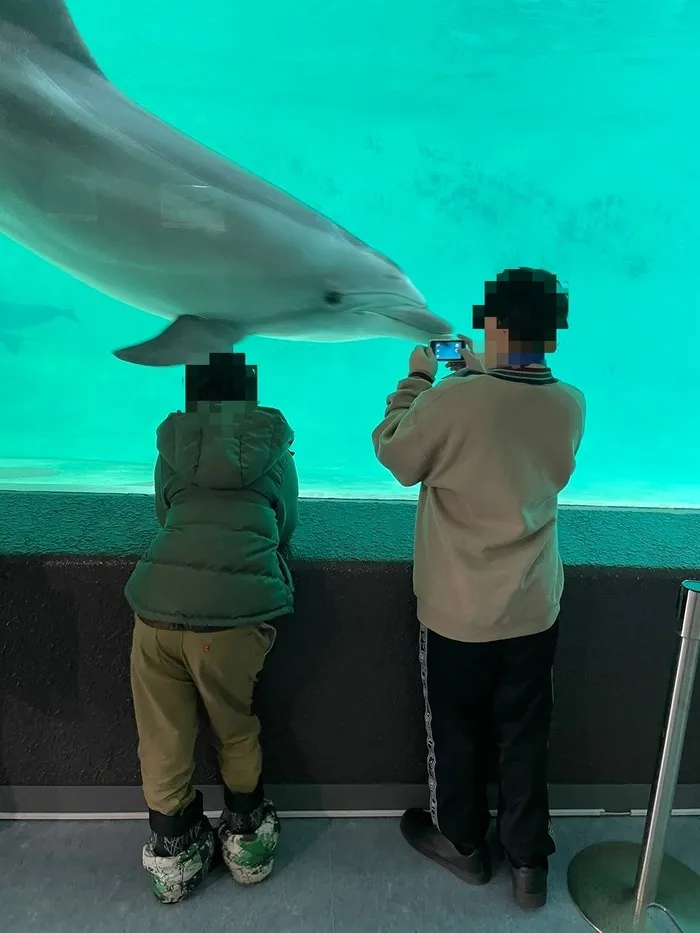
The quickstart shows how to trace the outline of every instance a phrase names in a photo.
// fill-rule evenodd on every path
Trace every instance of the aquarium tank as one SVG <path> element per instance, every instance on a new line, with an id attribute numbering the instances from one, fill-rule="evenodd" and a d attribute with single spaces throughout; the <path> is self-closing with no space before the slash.
<path id="1" fill-rule="evenodd" d="M 570 291 L 570 325 L 551 364 L 556 376 L 581 388 L 588 398 L 588 431 L 564 503 L 692 508 L 700 505 L 697 348 L 700 344 L 696 265 L 700 233 L 697 99 L 700 88 L 700 4 L 695 0 L 381 0 L 240 3 L 235 0 L 70 0 L 67 4 L 88 48 L 114 85 L 148 111 L 317 209 L 398 263 L 455 332 L 471 333 L 471 307 L 483 299 L 484 282 L 505 267 L 527 265 L 554 271 Z M 0 411 L 0 487 L 141 493 L 151 490 L 156 427 L 169 411 L 184 407 L 183 367 L 151 368 L 120 362 L 111 352 L 159 333 L 164 321 L 95 291 L 6 237 L 0 241 L 0 362 L 4 399 Z M 281 408 L 294 429 L 302 496 L 386 498 L 416 495 L 399 487 L 375 460 L 369 434 L 383 416 L 385 397 L 405 373 L 412 344 L 396 338 L 322 344 L 251 337 L 239 347 L 259 369 L 260 402 Z"/>

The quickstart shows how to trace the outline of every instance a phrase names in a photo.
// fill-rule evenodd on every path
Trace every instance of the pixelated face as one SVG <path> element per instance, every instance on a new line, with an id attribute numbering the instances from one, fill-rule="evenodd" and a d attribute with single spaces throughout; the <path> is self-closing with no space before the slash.
<path id="1" fill-rule="evenodd" d="M 532 341 L 513 339 L 508 328 L 499 327 L 498 319 L 494 317 L 486 317 L 484 321 L 485 343 L 485 359 L 488 364 L 493 366 L 514 365 L 530 365 L 544 362 L 544 354 L 556 352 L 557 347 L 557 339 L 536 343 Z"/>
<path id="2" fill-rule="evenodd" d="M 257 366 L 246 365 L 245 354 L 235 353 L 210 353 L 208 363 L 187 365 L 185 375 L 186 404 L 188 412 L 209 413 L 217 418 L 238 416 L 248 406 L 257 407 Z"/>
<path id="3" fill-rule="evenodd" d="M 498 275 L 496 281 L 486 281 L 484 291 L 485 296 L 484 305 L 473 305 L 473 325 L 475 329 L 484 329 L 486 316 L 489 312 L 498 316 L 501 309 L 506 312 L 519 303 L 530 304 L 536 303 L 541 307 L 545 316 L 552 319 L 555 329 L 568 329 L 568 290 L 554 275 L 543 270 L 517 269 L 519 270 L 506 270 Z"/>
<path id="4" fill-rule="evenodd" d="M 257 402 L 251 401 L 222 402 L 200 401 L 193 403 L 188 403 L 188 411 L 195 411 L 200 416 L 206 417 L 212 426 L 222 426 L 237 423 L 241 417 L 247 415 L 258 407 Z"/>
<path id="5" fill-rule="evenodd" d="M 486 281 L 484 303 L 473 307 L 473 325 L 475 329 L 484 329 L 486 339 L 486 360 L 491 365 L 502 365 L 507 361 L 528 365 L 542 360 L 544 354 L 554 352 L 557 346 L 557 330 L 568 328 L 568 293 L 553 273 L 523 267 L 499 273 L 495 281 Z"/>

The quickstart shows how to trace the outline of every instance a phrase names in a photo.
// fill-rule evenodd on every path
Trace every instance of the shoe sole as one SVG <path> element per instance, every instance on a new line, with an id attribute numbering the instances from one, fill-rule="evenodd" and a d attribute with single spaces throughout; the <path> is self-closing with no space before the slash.
<path id="1" fill-rule="evenodd" d="M 513 891 L 513 897 L 516 905 L 525 911 L 531 911 L 538 910 L 546 906 L 548 894 L 545 892 L 538 894 L 527 894 L 519 892 L 516 879 L 513 877 L 512 885 Z"/>
<path id="2" fill-rule="evenodd" d="M 425 857 L 438 864 L 456 877 L 470 885 L 477 886 L 482 886 L 490 882 L 492 877 L 492 872 L 488 870 L 478 873 L 471 873 L 459 868 L 448 860 L 441 857 L 428 847 L 417 844 L 410 838 L 401 826 L 402 834 L 407 843 L 416 851 Z"/>
<path id="3" fill-rule="evenodd" d="M 237 865 L 226 863 L 228 869 L 233 879 L 238 885 L 245 886 L 250 886 L 262 883 L 270 877 L 274 868 L 274 858 L 270 863 L 261 868 L 255 869 L 244 869 Z"/>

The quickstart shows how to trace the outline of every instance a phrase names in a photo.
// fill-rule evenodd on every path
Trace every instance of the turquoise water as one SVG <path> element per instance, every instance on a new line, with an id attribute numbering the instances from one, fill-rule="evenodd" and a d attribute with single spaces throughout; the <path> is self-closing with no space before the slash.
<path id="1" fill-rule="evenodd" d="M 700 89 L 700 5 L 694 0 L 548 0 L 439 0 L 261 2 L 160 0 L 70 0 L 69 7 L 87 44 L 110 79 L 148 110 L 313 205 L 398 262 L 428 298 L 434 311 L 469 333 L 471 304 L 482 301 L 483 281 L 507 265 L 538 265 L 554 270 L 571 290 L 571 327 L 552 363 L 557 375 L 583 388 L 589 401 L 589 427 L 567 503 L 700 507 L 697 463 L 700 432 L 696 363 L 700 332 L 695 268 L 700 240 L 697 100 Z M 5 238 L 0 243 L 0 364 L 5 397 L 0 410 L 0 486 L 144 491 L 150 487 L 155 427 L 167 412 L 182 405 L 182 370 L 138 368 L 115 360 L 110 351 L 156 334 L 164 322 L 99 294 Z M 369 434 L 382 415 L 385 396 L 405 372 L 410 345 L 396 339 L 320 345 L 251 338 L 242 347 L 259 366 L 261 403 L 281 407 L 297 433 L 296 452 L 303 494 L 334 497 L 413 495 L 399 488 L 374 460 Z M 74 311 L 75 320 L 39 308 Z"/>

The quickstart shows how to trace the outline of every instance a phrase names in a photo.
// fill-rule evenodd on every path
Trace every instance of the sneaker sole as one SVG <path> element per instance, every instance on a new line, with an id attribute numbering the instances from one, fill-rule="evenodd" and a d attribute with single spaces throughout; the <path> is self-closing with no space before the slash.
<path id="1" fill-rule="evenodd" d="M 482 886 L 490 882 L 492 878 L 492 872 L 488 870 L 478 873 L 471 873 L 459 868 L 448 860 L 443 858 L 434 852 L 431 848 L 417 844 L 408 835 L 404 830 L 402 825 L 401 829 L 402 834 L 407 843 L 417 852 L 439 865 L 456 877 L 470 885 L 477 886 Z"/>
<path id="2" fill-rule="evenodd" d="M 225 863 L 233 879 L 238 885 L 247 886 L 259 884 L 265 881 L 272 875 L 274 867 L 274 859 L 269 863 L 263 867 L 252 869 L 246 869 L 234 864 Z"/>
<path id="3" fill-rule="evenodd" d="M 546 892 L 538 894 L 526 894 L 518 891 L 517 883 L 514 877 L 513 882 L 513 897 L 517 906 L 526 911 L 531 911 L 538 910 L 546 906 L 548 896 Z"/>

